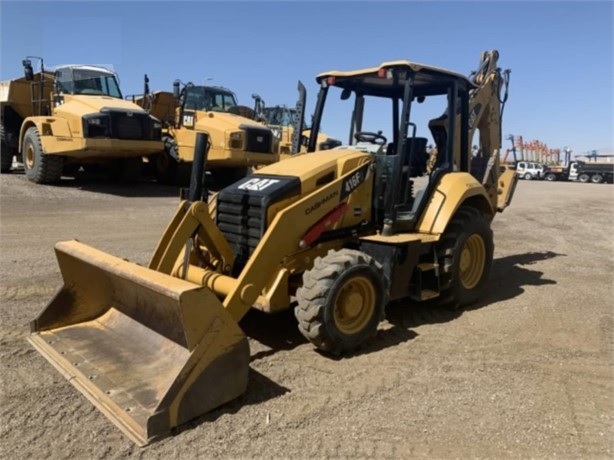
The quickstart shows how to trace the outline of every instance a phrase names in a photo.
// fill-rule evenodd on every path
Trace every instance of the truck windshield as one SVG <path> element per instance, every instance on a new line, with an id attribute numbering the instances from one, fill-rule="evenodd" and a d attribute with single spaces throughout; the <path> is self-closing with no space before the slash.
<path id="1" fill-rule="evenodd" d="M 121 99 L 122 95 L 118 83 L 114 74 L 93 69 L 77 68 L 65 68 L 56 71 L 56 81 L 61 92 L 70 94 L 89 95 L 99 95 L 108 96 Z"/>
<path id="2" fill-rule="evenodd" d="M 189 110 L 226 112 L 232 107 L 238 105 L 234 95 L 230 92 L 215 88 L 196 86 L 189 86 L 186 88 L 185 99 L 185 104 L 184 108 Z"/>
<path id="3" fill-rule="evenodd" d="M 294 124 L 296 114 L 294 110 L 282 107 L 270 107 L 264 109 L 264 115 L 266 119 L 266 123 L 269 125 L 290 126 Z"/>

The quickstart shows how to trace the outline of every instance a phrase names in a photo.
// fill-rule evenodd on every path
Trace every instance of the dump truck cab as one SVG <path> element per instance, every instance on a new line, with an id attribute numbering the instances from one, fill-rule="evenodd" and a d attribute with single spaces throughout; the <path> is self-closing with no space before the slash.
<path id="1" fill-rule="evenodd" d="M 199 85 L 191 83 L 184 84 L 177 79 L 173 85 L 173 93 L 158 91 L 149 94 L 147 87 L 145 95 L 134 99 L 137 104 L 147 108 L 153 114 L 162 117 L 164 124 L 163 134 L 165 147 L 163 151 L 149 158 L 156 177 L 162 183 L 186 184 L 189 179 L 189 171 L 192 165 L 197 132 L 208 132 L 211 143 L 207 165 L 211 189 L 218 189 L 246 175 L 251 166 L 270 164 L 279 160 L 277 149 L 277 141 L 270 129 L 255 121 L 250 108 L 239 104 L 236 95 L 229 89 L 221 86 Z"/>
<path id="2" fill-rule="evenodd" d="M 61 175 L 83 166 L 102 164 L 123 167 L 127 160 L 140 165 L 143 156 L 159 151 L 162 147 L 160 121 L 135 104 L 123 99 L 116 73 L 103 67 L 87 65 L 64 65 L 46 69 L 41 62 L 41 71 L 35 74 L 30 58 L 23 61 L 25 77 L 5 82 L 2 100 L 3 135 L 12 149 L 10 153 L 22 159 L 27 179 L 37 183 L 53 183 L 59 181 Z"/>
<path id="3" fill-rule="evenodd" d="M 284 104 L 272 106 L 266 106 L 265 101 L 257 94 L 253 94 L 254 104 L 254 118 L 270 128 L 277 140 L 278 150 L 281 160 L 297 153 L 303 153 L 307 151 L 307 143 L 310 132 L 309 124 L 304 119 L 304 111 L 306 92 L 303 84 L 299 81 L 299 99 L 295 107 L 290 107 Z M 332 148 L 341 144 L 341 142 L 320 131 L 318 135 L 318 149 L 323 150 Z M 301 135 L 297 147 L 293 146 L 293 137 L 298 125 L 301 125 L 300 131 Z"/>

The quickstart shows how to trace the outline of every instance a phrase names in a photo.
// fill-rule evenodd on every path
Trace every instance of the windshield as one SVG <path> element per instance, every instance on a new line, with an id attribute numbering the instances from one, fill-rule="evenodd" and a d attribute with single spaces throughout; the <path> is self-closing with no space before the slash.
<path id="1" fill-rule="evenodd" d="M 293 125 L 295 121 L 296 110 L 283 107 L 270 107 L 264 109 L 264 114 L 267 124 L 270 125 L 289 126 Z"/>
<path id="2" fill-rule="evenodd" d="M 185 100 L 185 104 L 184 108 L 189 110 L 227 112 L 232 107 L 238 105 L 234 96 L 231 92 L 216 88 L 197 86 L 186 86 Z"/>
<path id="3" fill-rule="evenodd" d="M 92 95 L 102 95 L 117 98 L 123 98 L 118 83 L 114 74 L 102 71 L 91 69 L 69 68 L 56 70 L 56 81 L 60 92 L 69 94 Z"/>

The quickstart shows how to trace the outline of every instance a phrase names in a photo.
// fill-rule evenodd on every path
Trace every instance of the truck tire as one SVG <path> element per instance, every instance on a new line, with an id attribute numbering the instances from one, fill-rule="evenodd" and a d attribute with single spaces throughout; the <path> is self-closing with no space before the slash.
<path id="1" fill-rule="evenodd" d="M 185 164 L 180 163 L 175 159 L 178 158 L 176 141 L 172 137 L 164 136 L 163 139 L 164 147 L 164 151 L 152 157 L 154 172 L 154 176 L 157 182 L 166 185 L 188 186 L 190 179 L 190 173 L 191 163 Z"/>
<path id="2" fill-rule="evenodd" d="M 296 291 L 297 305 L 294 310 L 300 333 L 319 349 L 325 352 L 337 355 L 348 353 L 364 345 L 369 338 L 376 334 L 379 322 L 383 320 L 385 308 L 389 298 L 389 281 L 383 273 L 382 266 L 371 257 L 357 250 L 342 249 L 338 251 L 330 250 L 326 256 L 315 259 L 313 268 L 303 273 L 303 285 Z"/>
<path id="3" fill-rule="evenodd" d="M 25 174 L 28 180 L 40 184 L 52 184 L 58 182 L 61 178 L 63 167 L 63 158 L 60 156 L 43 154 L 43 151 L 38 131 L 36 127 L 31 127 L 26 130 L 24 137 L 22 150 Z"/>
<path id="4" fill-rule="evenodd" d="M 590 178 L 589 174 L 583 173 L 578 176 L 578 181 L 584 183 L 585 183 L 589 182 Z"/>
<path id="5" fill-rule="evenodd" d="M 437 247 L 437 253 L 440 269 L 440 283 L 441 297 L 453 304 L 462 307 L 472 304 L 482 296 L 490 273 L 494 253 L 493 234 L 489 224 L 480 211 L 470 206 L 461 206 L 449 223 Z"/>
<path id="6" fill-rule="evenodd" d="M 556 181 L 556 175 L 553 173 L 547 173 L 544 178 L 547 181 Z"/>
<path id="7" fill-rule="evenodd" d="M 602 183 L 603 181 L 603 177 L 599 174 L 593 174 L 590 179 L 591 182 L 597 184 Z"/>
<path id="8" fill-rule="evenodd" d="M 0 162 L 1 164 L 0 173 L 9 173 L 11 169 L 15 152 L 13 148 L 9 147 L 6 142 L 4 130 L 4 126 L 0 123 Z"/>

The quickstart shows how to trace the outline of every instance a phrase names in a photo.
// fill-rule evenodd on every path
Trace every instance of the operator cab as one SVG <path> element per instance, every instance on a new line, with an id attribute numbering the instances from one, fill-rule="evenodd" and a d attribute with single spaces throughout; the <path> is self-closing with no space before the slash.
<path id="1" fill-rule="evenodd" d="M 477 86 L 463 75 L 407 61 L 393 61 L 368 69 L 348 72 L 332 71 L 318 75 L 316 79 L 320 87 L 307 152 L 315 152 L 317 136 L 323 118 L 326 99 L 331 88 L 340 89 L 340 101 L 353 101 L 353 107 L 344 110 L 351 113 L 348 143 L 335 149 L 356 149 L 373 155 L 376 164 L 373 207 L 376 218 L 388 232 L 407 231 L 413 229 L 440 177 L 450 171 L 469 171 L 468 107 L 469 92 Z M 453 123 L 456 117 L 450 118 L 449 113 L 460 113 L 460 125 Z M 376 126 L 367 130 L 365 126 Z"/>
<path id="2" fill-rule="evenodd" d="M 184 109 L 188 110 L 199 111 L 229 112 L 229 110 L 238 105 L 235 94 L 226 88 L 207 86 L 199 86 L 188 83 L 185 87 L 182 96 L 184 99 Z"/>
<path id="3" fill-rule="evenodd" d="M 262 110 L 265 120 L 266 125 L 272 125 L 286 127 L 293 126 L 295 122 L 296 115 L 296 109 L 283 106 L 276 106 L 272 107 L 267 107 Z"/>
<path id="4" fill-rule="evenodd" d="M 56 67 L 54 71 L 56 93 L 60 94 L 105 96 L 122 99 L 123 97 L 119 87 L 117 76 L 114 72 L 102 67 L 81 65 L 69 65 Z"/>

